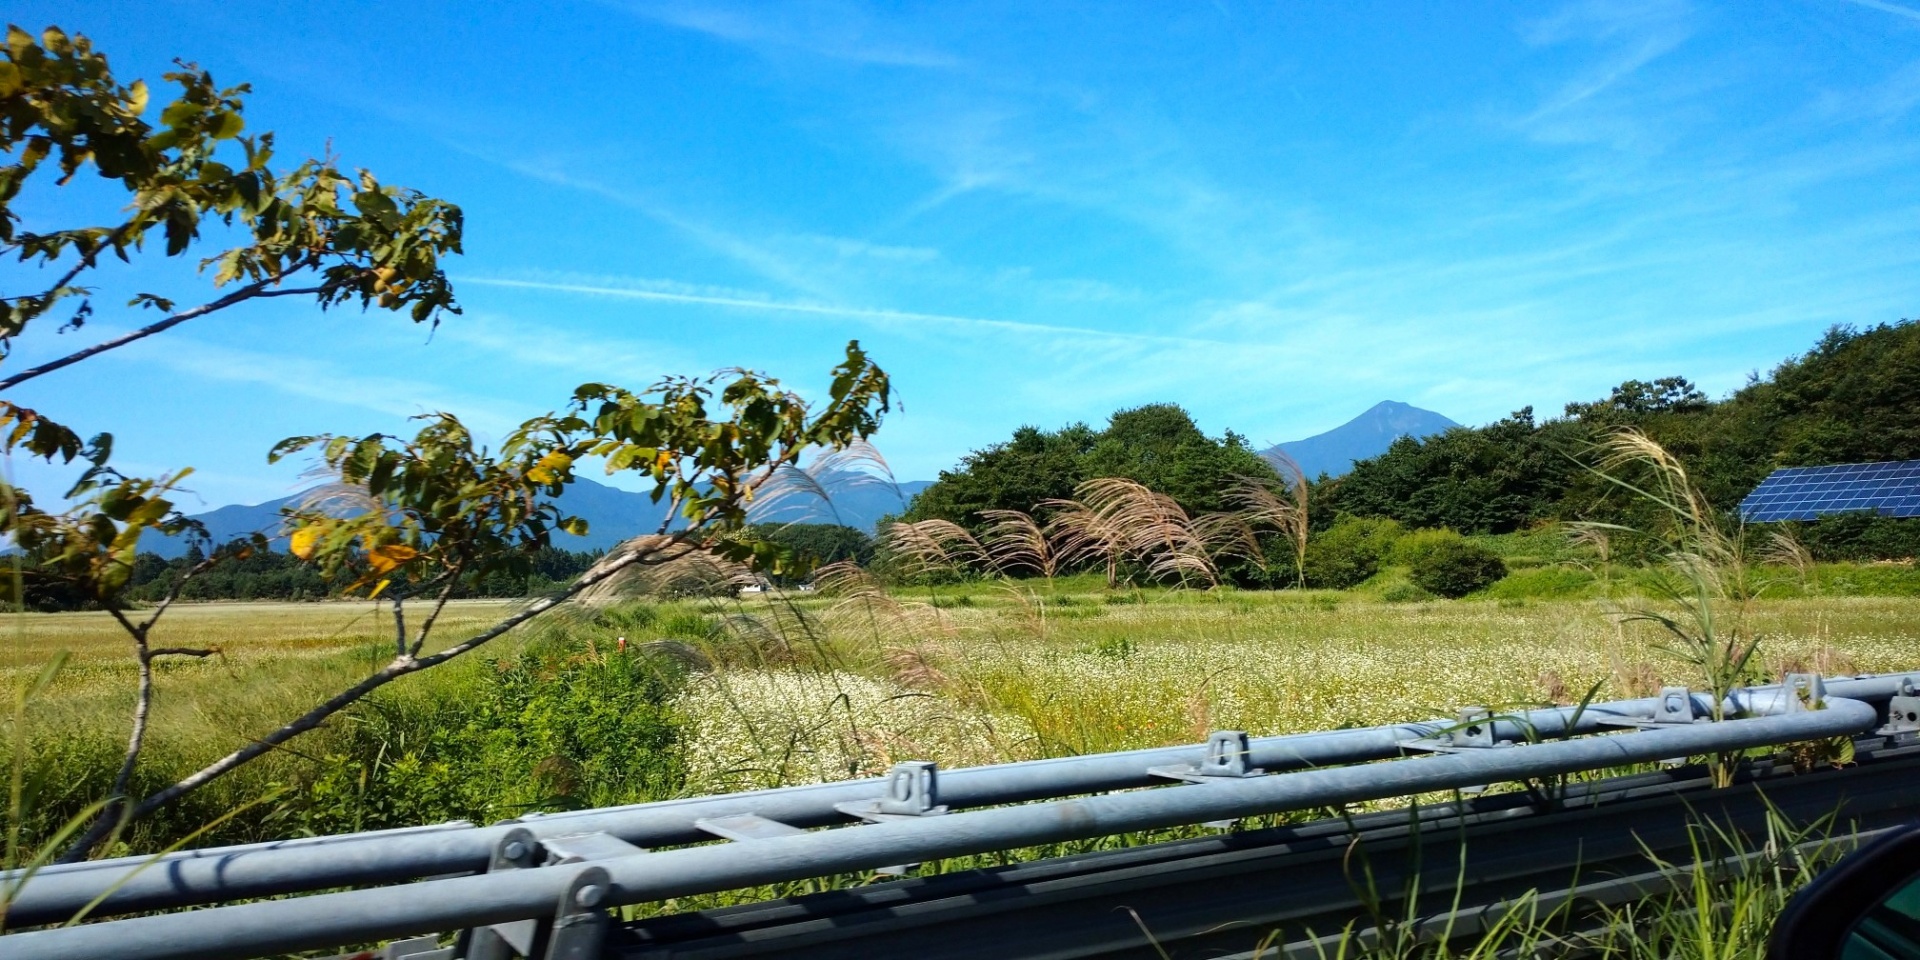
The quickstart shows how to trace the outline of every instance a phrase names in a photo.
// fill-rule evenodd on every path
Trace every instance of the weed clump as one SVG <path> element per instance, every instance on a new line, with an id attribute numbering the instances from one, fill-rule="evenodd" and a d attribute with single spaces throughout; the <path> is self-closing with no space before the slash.
<path id="1" fill-rule="evenodd" d="M 1396 521 L 1383 518 L 1342 516 L 1322 534 L 1309 543 L 1305 557 L 1305 578 L 1311 586 L 1347 590 L 1373 577 L 1404 532 Z"/>
<path id="2" fill-rule="evenodd" d="M 1395 547 L 1396 556 L 1403 556 L 1409 568 L 1409 578 L 1415 586 L 1440 596 L 1458 598 L 1485 588 L 1506 576 L 1508 570 L 1500 557 L 1488 548 L 1447 530 L 1422 530 L 1404 537 Z"/>

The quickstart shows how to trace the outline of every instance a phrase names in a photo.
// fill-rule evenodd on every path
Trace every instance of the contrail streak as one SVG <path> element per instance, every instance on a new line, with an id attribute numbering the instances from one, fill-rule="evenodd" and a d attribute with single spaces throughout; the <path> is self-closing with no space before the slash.
<path id="1" fill-rule="evenodd" d="M 1228 346 L 1225 341 L 1098 330 L 1094 329 L 886 309 L 851 307 L 668 292 L 579 284 L 488 278 L 461 278 L 458 282 L 488 286 L 543 290 L 664 302 L 687 303 L 780 312 L 853 318 L 889 322 L 928 322 L 1003 330 L 1018 333 L 1056 335 L 1065 334 L 1100 339 L 1194 346 Z"/>
<path id="2" fill-rule="evenodd" d="M 1849 0 L 1855 4 L 1920 21 L 1920 11 L 1910 8 L 1881 0 Z"/>

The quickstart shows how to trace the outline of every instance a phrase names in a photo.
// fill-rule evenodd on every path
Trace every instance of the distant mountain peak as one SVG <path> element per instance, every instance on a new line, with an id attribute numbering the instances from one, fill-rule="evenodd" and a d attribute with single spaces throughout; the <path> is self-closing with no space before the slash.
<path id="1" fill-rule="evenodd" d="M 831 505 L 809 495 L 796 496 L 775 508 L 750 515 L 753 522 L 788 523 L 837 523 L 872 532 L 882 517 L 904 511 L 906 504 L 932 481 L 887 482 L 876 475 L 849 470 L 829 471 L 817 478 L 832 500 Z M 648 494 L 623 490 L 580 477 L 555 501 L 563 510 L 589 521 L 588 536 L 555 535 L 554 546 L 570 550 L 608 549 L 628 537 L 659 528 L 666 520 L 671 501 L 654 502 Z M 281 508 L 298 500 L 299 494 L 255 505 L 228 505 L 197 515 L 216 544 L 255 532 L 266 533 L 275 549 L 285 549 Z M 140 548 L 170 558 L 185 554 L 188 545 L 184 538 L 162 536 L 149 530 L 141 539 Z"/>
<path id="2" fill-rule="evenodd" d="M 1441 414 L 1400 401 L 1385 399 L 1341 426 L 1307 438 L 1279 444 L 1269 450 L 1283 452 L 1295 461 L 1310 479 L 1323 474 L 1338 476 L 1348 472 L 1356 461 L 1381 455 L 1401 436 L 1422 438 L 1460 425 Z"/>

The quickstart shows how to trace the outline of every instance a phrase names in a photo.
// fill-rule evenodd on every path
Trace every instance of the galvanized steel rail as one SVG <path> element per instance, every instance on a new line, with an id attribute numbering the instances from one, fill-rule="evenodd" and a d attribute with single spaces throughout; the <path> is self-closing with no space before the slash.
<path id="1" fill-rule="evenodd" d="M 1888 708 L 1914 705 L 1920 673 L 1826 680 L 1808 676 L 1739 692 L 1723 707 L 1747 719 L 1695 723 L 1710 712 L 1704 697 L 1672 688 L 1656 698 L 1540 711 L 1505 719 L 1469 712 L 1462 719 L 1285 737 L 1146 751 L 958 770 L 939 774 L 935 810 L 931 770 L 907 771 L 925 783 L 878 799 L 882 781 L 862 781 L 555 815 L 485 829 L 461 825 L 199 852 L 164 859 L 127 879 L 141 861 L 102 862 L 48 871 L 29 880 L 12 910 L 12 922 L 45 922 L 123 882 L 103 906 L 119 912 L 491 868 L 485 874 L 0 936 L 0 954 L 9 957 L 243 957 L 428 932 L 516 924 L 511 956 L 538 951 L 526 922 L 545 919 L 555 941 L 596 950 L 605 907 L 933 859 L 1828 737 L 1904 729 Z M 648 852 L 637 847 L 708 840 L 715 836 L 768 836 L 745 843 Z M 1154 785 L 1178 779 L 1193 785 L 1011 806 L 1026 801 Z M 1489 750 L 1499 743 L 1622 729 L 1634 732 Z M 852 830 L 800 830 L 857 818 L 878 821 Z M 1361 763 L 1413 752 L 1431 756 L 1382 764 Z M 555 865 L 531 869 L 539 850 Z M 1277 777 L 1261 773 L 1319 767 Z M 742 833 L 715 825 L 729 817 Z"/>
<path id="2" fill-rule="evenodd" d="M 1506 905 L 1534 896 L 1542 914 L 1564 905 L 1568 930 L 1604 925 L 1599 905 L 1617 906 L 1686 883 L 1647 859 L 1692 865 L 1701 833 L 1744 835 L 1743 851 L 1763 849 L 1772 815 L 1804 825 L 1831 818 L 1831 825 L 1812 832 L 1806 853 L 1845 851 L 1857 839 L 1919 819 L 1913 785 L 1920 776 L 1920 746 L 1863 748 L 1849 768 L 1796 774 L 1790 764 L 1759 760 L 1744 768 L 1733 789 L 1716 790 L 1705 767 L 1689 766 L 1571 785 L 1550 805 L 1524 793 L 1504 793 L 1284 826 L 1233 832 L 637 920 L 617 927 L 604 952 L 608 960 L 827 960 L 903 956 L 924 960 L 964 960 L 990 954 L 998 960 L 1243 956 L 1265 941 L 1264 960 L 1319 960 L 1339 954 L 1342 936 L 1372 936 L 1378 915 L 1411 921 L 1436 941 L 1450 932 L 1463 956 Z M 1712 858 L 1741 853 L 1721 846 Z"/>
<path id="3" fill-rule="evenodd" d="M 462 822 L 349 835 L 186 851 L 155 859 L 134 857 L 49 867 L 37 872 L 8 909 L 9 924 L 20 926 L 62 921 L 105 894 L 91 915 L 99 916 L 486 870 L 496 847 L 518 826 L 537 838 L 599 832 L 643 848 L 711 841 L 698 821 L 748 814 L 803 828 L 845 824 L 849 818 L 836 805 L 869 800 L 885 790 L 885 780 L 869 779 L 535 816 L 485 828 Z M 1001 805 L 1162 784 L 1150 769 L 1200 763 L 1206 747 L 1193 745 L 957 769 L 940 773 L 940 800 L 952 810 Z M 1444 734 L 1453 722 L 1433 721 L 1248 740 L 1248 765 L 1275 773 L 1405 756 L 1409 745 Z M 1486 733 L 1490 741 L 1544 739 L 1609 731 L 1660 716 L 1670 696 L 1593 704 L 1584 709 L 1550 708 L 1494 717 Z M 1827 680 L 1830 696 L 1881 703 L 1920 682 L 1919 673 Z M 1737 692 L 1724 707 L 1730 715 L 1783 713 L 1791 695 L 1778 685 Z M 1689 694 L 1689 717 L 1711 715 L 1706 696 Z"/>

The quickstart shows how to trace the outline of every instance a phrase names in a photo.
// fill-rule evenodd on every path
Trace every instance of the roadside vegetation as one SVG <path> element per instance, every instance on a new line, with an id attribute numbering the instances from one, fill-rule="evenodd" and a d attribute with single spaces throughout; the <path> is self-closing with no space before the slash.
<path id="1" fill-rule="evenodd" d="M 204 842 L 230 842 L 465 818 L 489 822 L 515 813 L 878 774 L 899 759 L 931 759 L 952 766 L 1192 742 L 1219 728 L 1271 734 L 1444 716 L 1464 702 L 1508 706 L 1575 702 L 1596 681 L 1604 698 L 1644 695 L 1666 682 L 1700 684 L 1689 667 L 1662 653 L 1659 630 L 1611 617 L 1626 595 L 1586 600 L 1549 598 L 1387 601 L 1391 574 L 1358 591 L 1108 590 L 1095 574 L 1019 586 L 973 583 L 896 591 L 621 603 L 507 641 L 503 650 L 382 693 L 290 748 L 271 753 L 128 834 L 121 851 L 157 850 L 233 806 L 285 786 L 270 812 L 225 824 Z M 169 665 L 160 673 L 148 775 L 157 783 L 256 736 L 287 708 L 364 671 L 391 643 L 371 604 L 201 605 L 176 610 L 179 627 L 221 648 L 220 656 Z M 0 647 L 0 678 L 12 689 L 36 677 L 49 650 L 72 650 L 73 657 L 4 743 L 30 784 L 22 840 L 42 839 L 112 782 L 134 673 L 106 614 L 11 614 Z M 1756 601 L 1750 620 L 1765 644 L 1753 675 L 1909 669 L 1920 639 L 1920 576 L 1904 567 L 1900 596 L 1827 594 Z M 450 606 L 448 630 L 480 626 L 501 614 L 504 602 L 468 601 Z M 1832 566 L 1818 572 L 1830 584 L 1882 569 Z"/>

